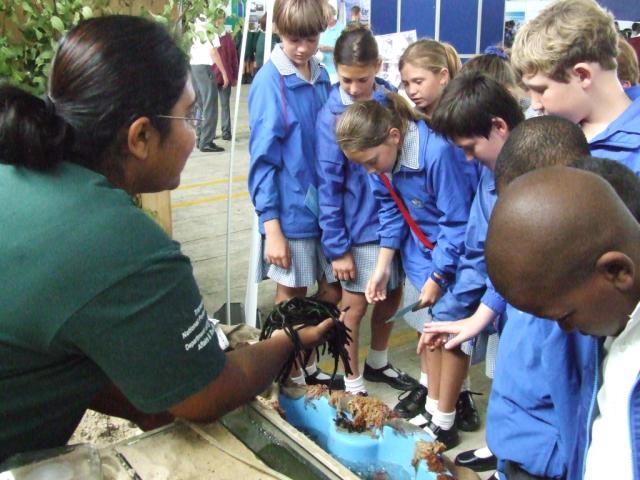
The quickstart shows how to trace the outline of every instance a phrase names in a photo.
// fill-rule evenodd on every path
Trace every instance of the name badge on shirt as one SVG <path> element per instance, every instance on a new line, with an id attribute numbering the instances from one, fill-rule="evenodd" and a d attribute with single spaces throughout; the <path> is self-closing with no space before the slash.
<path id="1" fill-rule="evenodd" d="M 213 325 L 217 338 L 219 346 L 220 346 L 221 350 L 225 350 L 229 347 L 229 343 L 228 339 L 223 331 L 222 331 L 219 320 L 212 318 L 208 318 L 209 322 Z"/>

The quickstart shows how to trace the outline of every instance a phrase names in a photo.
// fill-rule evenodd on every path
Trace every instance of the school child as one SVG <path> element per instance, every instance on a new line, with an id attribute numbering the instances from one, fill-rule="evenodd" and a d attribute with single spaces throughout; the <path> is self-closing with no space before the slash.
<path id="1" fill-rule="evenodd" d="M 637 82 L 640 80 L 640 75 L 638 63 L 638 58 L 634 49 L 624 37 L 619 37 L 619 53 L 617 59 L 617 75 L 627 95 L 631 100 L 635 100 L 640 94 L 640 87 Z"/>
<path id="2" fill-rule="evenodd" d="M 525 119 L 537 115 L 535 111 L 530 108 L 531 100 L 521 88 L 517 85 L 514 73 L 509 62 L 508 56 L 503 52 L 495 48 L 492 52 L 474 56 L 465 63 L 460 73 L 466 72 L 477 71 L 486 73 L 508 89 L 511 94 L 517 99 L 525 115 Z"/>
<path id="3" fill-rule="evenodd" d="M 304 296 L 308 288 L 318 282 L 320 295 L 324 299 L 336 303 L 339 299 L 339 288 L 328 283 L 334 280 L 320 245 L 320 232 L 317 215 L 317 177 L 315 169 L 314 133 L 317 114 L 328 97 L 330 85 L 327 73 L 313 56 L 317 48 L 319 35 L 326 27 L 328 17 L 325 3 L 314 0 L 276 0 L 274 7 L 274 21 L 283 42 L 274 48 L 270 60 L 260 70 L 253 81 L 249 96 L 250 147 L 249 191 L 259 219 L 259 226 L 262 237 L 262 253 L 258 270 L 258 280 L 269 278 L 277 283 L 275 303 L 294 297 Z M 313 364 L 306 369 L 306 382 L 328 384 L 330 377 L 322 372 Z M 304 372 L 291 378 L 298 383 L 305 383 Z M 344 388 L 340 378 L 332 388 Z"/>
<path id="4" fill-rule="evenodd" d="M 590 420 L 594 420 L 591 436 L 579 437 L 577 450 L 586 452 L 585 469 L 580 469 L 579 478 L 592 479 L 615 478 L 639 478 L 638 417 L 639 412 L 637 359 L 640 351 L 639 324 L 640 277 L 638 273 L 640 230 L 638 222 L 606 181 L 592 173 L 564 167 L 550 167 L 528 173 L 514 181 L 502 194 L 495 207 L 488 232 L 486 254 L 489 274 L 496 287 L 514 307 L 540 317 L 553 320 L 565 331 L 577 330 L 586 335 L 605 337 L 604 350 L 607 354 L 603 363 L 601 376 L 596 359 L 596 372 L 603 382 L 589 412 Z M 572 405 L 574 423 L 580 415 L 577 405 Z"/>
<path id="5" fill-rule="evenodd" d="M 422 116 L 397 94 L 389 93 L 381 104 L 375 100 L 361 101 L 349 106 L 338 121 L 336 128 L 337 142 L 349 160 L 361 164 L 370 174 L 371 185 L 380 204 L 380 251 L 375 269 L 368 283 L 366 294 L 368 300 L 374 302 L 387 299 L 387 287 L 396 250 L 400 252 L 403 268 L 412 287 L 420 292 L 420 306 L 432 306 L 441 296 L 448 283 L 453 281 L 458 260 L 463 250 L 464 234 L 474 188 L 465 180 L 460 161 L 455 160 L 459 150 L 430 129 Z M 435 393 L 434 402 L 441 391 L 440 407 L 433 406 L 433 418 L 426 422 L 425 427 L 450 449 L 459 443 L 458 431 L 454 424 L 456 400 L 468 365 L 467 355 L 459 350 L 442 352 L 441 363 L 430 364 L 451 374 L 440 377 L 440 370 L 429 376 L 429 391 Z M 440 380 L 446 388 L 440 389 Z"/>
<path id="6" fill-rule="evenodd" d="M 387 298 L 375 304 L 371 319 L 371 345 L 361 376 L 358 361 L 358 343 L 359 325 L 367 309 L 365 294 L 368 279 L 373 273 L 380 248 L 378 237 L 378 203 L 372 194 L 364 167 L 346 159 L 336 142 L 335 129 L 337 118 L 355 101 L 371 99 L 375 95 L 378 100 L 384 99 L 384 94 L 395 90 L 390 84 L 375 76 L 381 64 L 376 41 L 371 30 L 361 25 L 347 27 L 335 42 L 334 57 L 339 83 L 333 86 L 328 100 L 318 115 L 316 149 L 318 165 L 318 189 L 320 209 L 319 221 L 322 232 L 322 247 L 327 258 L 331 261 L 334 277 L 341 281 L 342 289 L 342 308 L 350 307 L 344 317 L 344 322 L 351 330 L 352 341 L 347 348 L 353 373 L 345 379 L 346 392 L 366 394 L 363 378 L 375 382 L 384 382 L 396 389 L 409 390 L 417 385 L 417 381 L 389 363 L 387 351 L 393 322 L 386 322 L 397 310 L 402 294 L 400 269 L 397 260 L 392 264 Z"/>
<path id="7" fill-rule="evenodd" d="M 619 161 L 627 166 L 638 175 L 640 171 L 640 100 L 631 101 L 624 91 L 617 77 L 616 62 L 618 51 L 618 36 L 612 15 L 593 0 L 560 0 L 549 5 L 536 17 L 521 27 L 516 35 L 511 56 L 511 62 L 517 75 L 529 90 L 533 108 L 539 111 L 564 117 L 580 125 L 589 142 L 592 155 Z"/>
<path id="8" fill-rule="evenodd" d="M 421 39 L 407 47 L 399 61 L 399 66 L 403 88 L 418 110 L 429 118 L 436 109 L 444 88 L 458 73 L 461 63 L 456 51 L 452 46 L 428 39 Z M 480 426 L 479 417 L 471 392 L 470 378 L 466 377 L 456 403 L 456 426 L 465 431 L 477 430 Z M 400 397 L 395 409 L 400 415 L 411 416 L 411 406 L 424 404 L 427 396 L 428 372 L 428 360 L 426 354 L 421 357 L 421 369 L 420 382 L 423 388 L 418 387 L 409 394 Z M 480 179 L 480 164 L 475 160 L 467 161 L 460 149 L 456 149 L 456 154 L 452 159 L 460 163 L 462 169 L 474 191 Z M 430 312 L 426 309 L 404 315 L 405 321 L 421 332 L 423 323 L 431 320 Z M 415 303 L 419 296 L 419 290 L 412 288 L 411 283 L 406 283 L 403 302 L 405 306 Z M 424 423 L 425 419 L 421 417 L 415 420 L 420 424 Z M 464 347 L 471 352 L 469 344 Z"/>
<path id="9" fill-rule="evenodd" d="M 427 341 L 428 336 L 435 331 L 457 334 L 456 338 L 447 345 L 453 345 L 474 337 L 502 315 L 499 326 L 500 338 L 487 420 L 487 442 L 499 461 L 498 468 L 503 472 L 505 461 L 516 463 L 529 474 L 554 478 L 566 470 L 570 453 L 560 448 L 565 444 L 559 440 L 558 404 L 565 404 L 556 398 L 556 406 L 550 399 L 549 386 L 540 361 L 542 343 L 546 341 L 550 328 L 549 324 L 505 306 L 502 297 L 489 288 L 482 297 L 480 305 L 471 317 L 451 323 L 444 322 L 426 326 L 422 342 Z M 515 127 L 494 155 L 495 180 L 493 191 L 493 203 L 501 180 L 498 176 L 508 169 L 515 175 L 551 164 L 568 163 L 588 154 L 588 146 L 584 135 L 576 125 L 559 117 L 546 116 L 529 119 Z M 460 138 L 455 129 L 477 122 L 482 113 L 471 116 L 466 108 L 469 95 L 474 95 L 474 90 L 467 85 L 464 93 L 445 91 L 442 113 L 434 118 L 434 125 L 450 135 Z M 492 464 L 487 449 L 465 451 L 455 459 L 460 464 L 476 469 L 488 469 Z M 445 304 L 458 302 L 463 309 L 466 301 L 473 309 L 474 296 L 470 296 L 461 288 L 442 300 Z M 484 234 L 491 214 L 489 209 L 484 217 Z M 517 381 L 523 370 L 527 371 L 527 382 Z M 471 275 L 459 270 L 460 282 Z M 481 296 L 484 289 L 484 281 L 479 289 Z M 484 145 L 470 142 L 474 148 Z M 470 231 L 473 213 L 468 223 Z"/>
<path id="10" fill-rule="evenodd" d="M 523 121 L 524 117 L 517 101 L 507 89 L 490 76 L 478 71 L 471 71 L 459 75 L 447 85 L 432 120 L 433 129 L 461 147 L 469 160 L 476 159 L 483 165 L 482 175 L 473 201 L 465 238 L 465 249 L 457 270 L 455 283 L 436 304 L 432 310 L 433 316 L 439 320 L 455 320 L 467 317 L 475 310 L 485 290 L 486 272 L 484 261 L 484 243 L 488 222 L 496 197 L 493 172 L 498 154 L 510 131 Z M 488 470 L 495 467 L 495 458 L 488 452 L 476 452 L 472 461 L 462 461 L 467 466 Z M 397 410 L 407 410 L 416 415 L 425 412 L 425 397 L 407 397 L 397 406 Z"/>

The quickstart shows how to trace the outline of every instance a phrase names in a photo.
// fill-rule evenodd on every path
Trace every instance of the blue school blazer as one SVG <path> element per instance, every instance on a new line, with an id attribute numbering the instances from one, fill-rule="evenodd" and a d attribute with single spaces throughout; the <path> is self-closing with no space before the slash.
<path id="1" fill-rule="evenodd" d="M 427 249 L 410 230 L 391 196 L 377 174 L 369 175 L 372 188 L 380 204 L 380 222 L 379 237 L 381 246 L 399 250 L 404 270 L 414 287 L 420 290 L 433 271 L 453 281 L 459 258 L 464 250 L 464 238 L 470 207 L 477 185 L 472 184 L 462 168 L 463 152 L 430 129 L 422 120 L 417 123 L 419 133 L 419 166 L 415 170 L 403 165 L 392 176 L 392 184 L 418 226 L 436 247 L 432 250 Z"/>
<path id="2" fill-rule="evenodd" d="M 322 245 L 325 255 L 332 261 L 348 252 L 353 245 L 360 245 L 373 242 L 377 243 L 379 223 L 378 216 L 379 206 L 369 186 L 368 175 L 364 167 L 347 159 L 336 143 L 335 128 L 338 118 L 347 108 L 342 101 L 339 84 L 335 84 L 332 88 L 329 98 L 318 115 L 316 131 L 316 152 L 318 176 L 319 217 Z M 375 78 L 376 83 L 388 91 L 396 91 L 393 87 L 382 79 Z M 373 100 L 384 101 L 384 93 L 375 91 Z"/>
<path id="3" fill-rule="evenodd" d="M 251 159 L 248 184 L 251 197 L 260 221 L 260 232 L 264 235 L 264 222 L 275 218 L 279 219 L 283 233 L 288 238 L 311 238 L 320 236 L 317 214 L 317 183 L 315 149 L 315 130 L 317 114 L 327 99 L 330 89 L 329 77 L 324 67 L 314 85 L 293 75 L 282 76 L 270 60 L 258 72 L 252 83 L 249 98 L 250 139 L 249 144 Z"/>
<path id="4" fill-rule="evenodd" d="M 438 302 L 432 308 L 433 317 L 439 320 L 457 320 L 465 318 L 475 312 L 486 289 L 487 272 L 484 251 L 489 220 L 497 199 L 494 174 L 490 169 L 483 167 L 479 185 L 474 199 L 472 203 L 465 236 L 464 253 L 460 259 L 457 269 L 455 282 Z"/>

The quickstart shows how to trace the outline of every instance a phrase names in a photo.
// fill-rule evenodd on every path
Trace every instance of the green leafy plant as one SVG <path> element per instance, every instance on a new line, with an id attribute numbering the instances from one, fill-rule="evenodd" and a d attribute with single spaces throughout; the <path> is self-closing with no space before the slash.
<path id="1" fill-rule="evenodd" d="M 213 22 L 216 9 L 228 4 L 229 0 L 146 0 L 146 6 L 135 7 L 134 0 L 93 0 L 90 7 L 85 0 L 0 0 L 0 79 L 20 86 L 36 94 L 42 94 L 46 88 L 46 81 L 52 59 L 59 42 L 68 29 L 83 19 L 114 13 L 149 16 L 164 24 L 175 36 L 187 53 L 194 35 L 194 20 L 202 14 L 207 20 L 204 28 L 208 34 L 216 32 Z"/>

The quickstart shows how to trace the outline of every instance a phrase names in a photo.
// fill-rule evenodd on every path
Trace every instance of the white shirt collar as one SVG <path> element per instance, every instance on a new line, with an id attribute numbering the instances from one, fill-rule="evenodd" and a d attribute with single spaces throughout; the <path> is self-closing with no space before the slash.
<path id="1" fill-rule="evenodd" d="M 310 62 L 311 79 L 307 80 L 284 52 L 280 43 L 273 48 L 270 59 L 280 74 L 284 76 L 295 74 L 299 79 L 312 84 L 316 82 L 320 76 L 321 72 L 321 66 L 317 59 L 313 56 L 311 57 Z"/>

